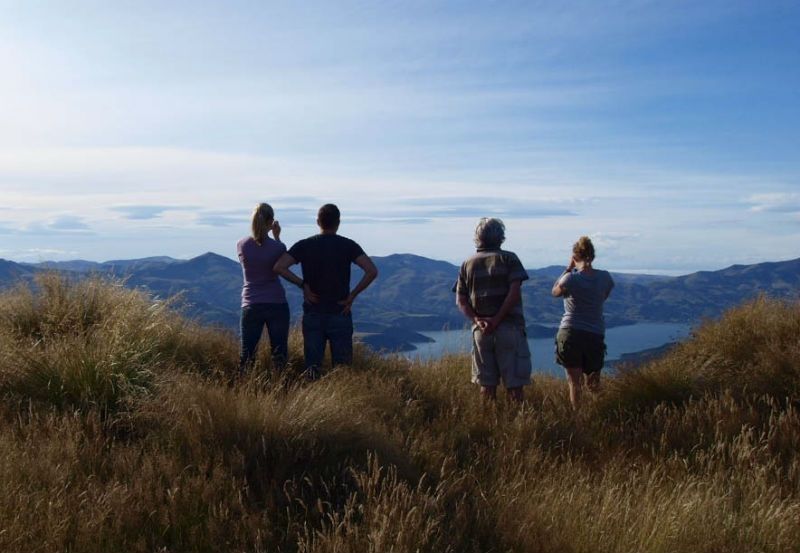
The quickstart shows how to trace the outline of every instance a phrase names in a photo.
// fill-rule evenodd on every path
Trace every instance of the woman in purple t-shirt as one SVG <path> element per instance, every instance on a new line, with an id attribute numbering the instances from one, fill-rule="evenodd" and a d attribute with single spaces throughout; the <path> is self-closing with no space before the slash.
<path id="1" fill-rule="evenodd" d="M 287 249 L 280 239 L 281 226 L 274 218 L 274 210 L 268 203 L 260 203 L 254 210 L 252 218 L 252 235 L 237 241 L 237 254 L 243 269 L 242 308 L 240 327 L 241 340 L 240 359 L 240 374 L 243 374 L 252 363 L 264 326 L 266 325 L 270 341 L 272 361 L 274 368 L 282 369 L 286 363 L 288 348 L 289 320 L 289 309 L 284 289 L 277 275 L 272 269 L 275 263 Z M 274 239 L 267 236 L 271 230 Z"/>

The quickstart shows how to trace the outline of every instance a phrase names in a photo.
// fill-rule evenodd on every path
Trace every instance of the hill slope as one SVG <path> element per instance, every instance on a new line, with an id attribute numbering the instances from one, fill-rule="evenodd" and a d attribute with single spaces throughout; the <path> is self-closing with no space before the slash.
<path id="1" fill-rule="evenodd" d="M 358 348 L 353 367 L 339 368 L 311 385 L 272 373 L 266 351 L 250 378 L 231 382 L 237 363 L 236 341 L 231 334 L 198 327 L 140 293 L 90 280 L 71 282 L 48 277 L 33 294 L 18 290 L 0 297 L 0 486 L 0 551 L 70 551 L 75 553 L 177 551 L 326 553 L 372 551 L 466 552 L 513 551 L 542 553 L 660 551 L 786 552 L 800 544 L 800 341 L 800 305 L 763 300 L 733 310 L 716 323 L 702 326 L 691 340 L 642 368 L 605 379 L 604 390 L 578 413 L 570 412 L 564 381 L 540 376 L 527 391 L 527 405 L 484 405 L 469 380 L 469 359 L 455 356 L 428 365 L 380 358 Z M 289 366 L 301 364 L 299 341 L 292 337 Z"/>

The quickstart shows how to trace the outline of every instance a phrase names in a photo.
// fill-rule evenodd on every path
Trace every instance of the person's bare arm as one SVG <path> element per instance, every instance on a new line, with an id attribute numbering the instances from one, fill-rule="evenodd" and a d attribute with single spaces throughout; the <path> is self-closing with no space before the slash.
<path id="1" fill-rule="evenodd" d="M 292 271 L 290 267 L 298 263 L 289 253 L 283 253 L 273 267 L 273 271 L 278 274 L 286 280 L 296 286 L 301 287 L 303 286 L 303 280 Z"/>
<path id="2" fill-rule="evenodd" d="M 469 301 L 469 297 L 464 294 L 456 294 L 456 303 L 458 308 L 463 315 L 472 322 L 477 323 L 478 321 L 478 317 Z"/>
<path id="3" fill-rule="evenodd" d="M 349 313 L 355 298 L 369 286 L 378 276 L 378 269 L 367 255 L 363 254 L 355 259 L 354 263 L 362 269 L 364 273 L 361 279 L 354 289 L 350 293 L 346 299 L 339 302 L 343 307 L 343 313 Z"/>
<path id="4" fill-rule="evenodd" d="M 319 299 L 318 295 L 311 290 L 309 285 L 289 268 L 298 262 L 288 253 L 284 253 L 273 266 L 273 271 L 291 283 L 301 288 L 303 292 L 305 300 L 311 303 L 317 303 Z"/>
<path id="5" fill-rule="evenodd" d="M 562 297 L 565 292 L 561 285 L 561 280 L 564 276 L 562 274 L 556 281 L 553 286 L 552 291 L 551 289 L 552 296 L 557 297 Z"/>
<path id="6" fill-rule="evenodd" d="M 576 266 L 576 261 L 574 257 L 571 257 L 569 264 L 564 273 L 558 278 L 554 284 L 551 292 L 554 297 L 562 297 L 565 295 L 566 291 L 561 284 L 564 275 L 571 273 Z"/>
<path id="7" fill-rule="evenodd" d="M 510 283 L 509 290 L 499 311 L 492 317 L 488 320 L 488 324 L 485 330 L 488 333 L 493 332 L 505 318 L 512 309 L 521 302 L 521 280 L 516 280 Z"/>
<path id="8" fill-rule="evenodd" d="M 462 314 L 474 324 L 479 326 L 482 331 L 485 330 L 488 324 L 487 319 L 480 317 L 474 310 L 467 295 L 463 294 L 456 294 L 456 303 L 459 310 Z"/>

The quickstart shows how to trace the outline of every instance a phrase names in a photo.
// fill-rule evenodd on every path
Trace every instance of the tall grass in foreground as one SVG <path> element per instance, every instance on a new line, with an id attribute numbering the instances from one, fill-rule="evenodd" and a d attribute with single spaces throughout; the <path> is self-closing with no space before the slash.
<path id="1" fill-rule="evenodd" d="M 420 366 L 359 351 L 353 368 L 336 370 L 312 386 L 272 374 L 265 353 L 260 368 L 244 381 L 231 384 L 238 358 L 234 336 L 201 327 L 141 293 L 97 280 L 71 284 L 51 275 L 38 284 L 36 293 L 21 287 L 0 297 L 0 551 L 114 551 L 469 552 L 800 551 L 800 307 L 762 299 L 729 312 L 720 322 L 707 324 L 668 356 L 605 380 L 605 389 L 578 414 L 570 412 L 564 381 L 538 376 L 521 410 L 501 400 L 496 406 L 483 405 L 468 380 L 468 359 L 456 355 Z M 292 362 L 302 360 L 297 335 L 292 337 Z"/>

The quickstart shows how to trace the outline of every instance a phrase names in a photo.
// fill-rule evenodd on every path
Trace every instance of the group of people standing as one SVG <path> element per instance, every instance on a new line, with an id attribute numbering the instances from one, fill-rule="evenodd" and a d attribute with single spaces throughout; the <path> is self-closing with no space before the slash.
<path id="1" fill-rule="evenodd" d="M 243 271 L 240 372 L 245 372 L 252 361 L 265 325 L 269 336 L 273 365 L 280 370 L 286 365 L 288 350 L 289 310 L 284 289 L 278 277 L 282 277 L 302 290 L 304 298 L 302 328 L 304 343 L 305 376 L 311 381 L 319 378 L 326 346 L 329 342 L 333 365 L 350 365 L 353 357 L 353 325 L 351 308 L 356 297 L 368 287 L 378 274 L 376 266 L 355 241 L 339 235 L 340 211 L 334 204 L 325 204 L 318 210 L 317 223 L 320 233 L 297 242 L 289 250 L 280 240 L 281 228 L 270 205 L 263 203 L 255 207 L 252 220 L 252 235 L 237 242 L 237 252 Z M 352 263 L 363 269 L 363 276 L 354 289 L 350 289 Z M 291 266 L 301 264 L 302 278 L 292 271 Z"/>
<path id="2" fill-rule="evenodd" d="M 262 202 L 253 211 L 251 235 L 237 242 L 237 253 L 243 269 L 240 372 L 244 373 L 252 363 L 263 329 L 267 327 L 273 365 L 279 370 L 287 364 L 290 309 L 279 276 L 299 287 L 303 294 L 304 375 L 310 380 L 320 379 L 323 356 L 329 342 L 333 365 L 350 365 L 353 357 L 353 336 L 352 307 L 354 300 L 379 276 L 376 266 L 356 242 L 338 234 L 341 213 L 334 204 L 323 204 L 317 215 L 318 234 L 299 241 L 288 249 L 280 240 L 281 228 L 270 205 Z M 457 307 L 472 323 L 472 381 L 479 385 L 483 398 L 495 400 L 497 387 L 502 383 L 513 400 L 522 402 L 524 386 L 530 384 L 532 367 L 522 303 L 521 285 L 529 278 L 517 255 L 501 248 L 505 238 L 505 225 L 498 218 L 482 218 L 476 227 L 474 239 L 477 251 L 462 264 L 454 289 Z M 605 356 L 603 305 L 614 285 L 609 272 L 593 268 L 595 253 L 591 240 L 584 236 L 574 244 L 569 263 L 552 287 L 552 295 L 564 299 L 564 312 L 555 341 L 556 361 L 565 368 L 568 378 L 571 402 L 574 408 L 579 407 L 584 378 L 590 390 L 598 389 Z M 351 291 L 351 268 L 354 263 L 364 272 L 362 278 Z M 303 277 L 293 272 L 291 266 L 300 263 Z"/>
<path id="3" fill-rule="evenodd" d="M 494 399 L 501 380 L 510 397 L 517 401 L 522 401 L 524 386 L 530 383 L 532 367 L 522 303 L 521 285 L 529 278 L 517 255 L 501 248 L 505 238 L 505 227 L 501 219 L 483 218 L 478 222 L 474 237 L 477 252 L 463 263 L 454 288 L 458 308 L 472 323 L 472 381 L 480 385 L 481 393 L 486 399 Z M 605 356 L 603 304 L 610 294 L 614 284 L 609 272 L 593 268 L 595 253 L 591 240 L 584 235 L 574 244 L 568 265 L 553 285 L 552 295 L 564 299 L 564 311 L 555 340 L 556 362 L 565 368 L 568 378 L 571 402 L 574 409 L 579 407 L 584 378 L 591 391 L 598 389 Z"/>

